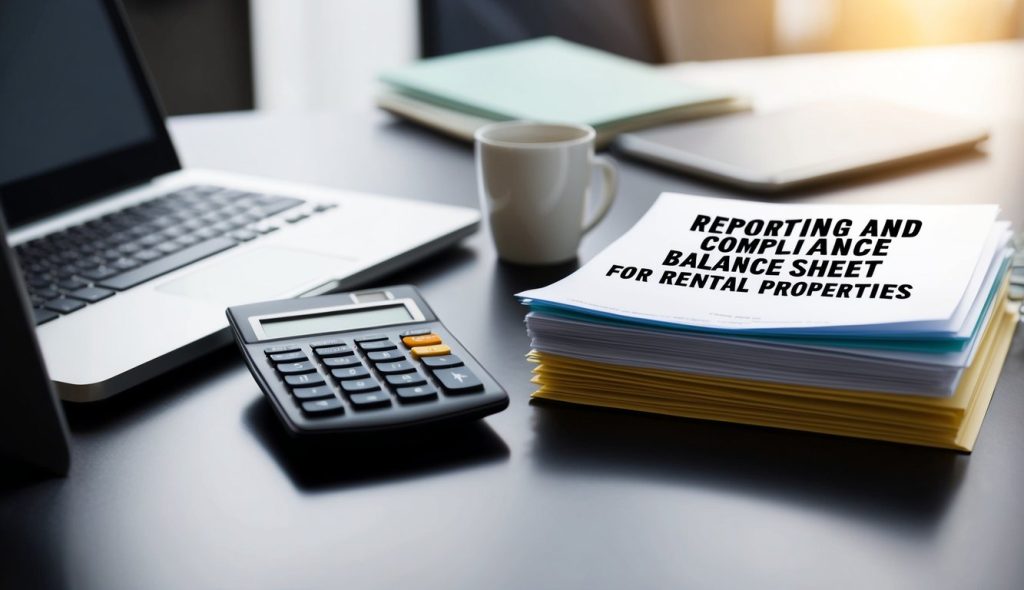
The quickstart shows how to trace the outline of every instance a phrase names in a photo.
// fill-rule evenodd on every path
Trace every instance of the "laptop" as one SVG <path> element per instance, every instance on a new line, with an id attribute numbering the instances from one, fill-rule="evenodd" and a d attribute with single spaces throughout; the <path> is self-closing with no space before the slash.
<path id="1" fill-rule="evenodd" d="M 831 99 L 792 106 L 772 111 L 742 113 L 653 128 L 620 136 L 615 145 L 622 153 L 666 167 L 759 192 L 778 192 L 954 153 L 971 151 L 988 138 L 988 131 L 983 125 L 954 116 L 926 111 L 870 98 L 837 97 Z"/>
<path id="2" fill-rule="evenodd" d="M 225 173 L 181 168 L 119 5 L 113 0 L 5 0 L 0 6 L 0 205 L 10 225 L 9 237 L 27 286 L 41 350 L 61 398 L 82 403 L 106 398 L 170 370 L 231 341 L 224 312 L 226 306 L 358 286 L 452 245 L 478 228 L 479 212 L 471 209 L 321 188 Z"/>
<path id="3" fill-rule="evenodd" d="M 0 414 L 0 455 L 16 460 L 55 475 L 67 474 L 70 462 L 68 434 L 62 410 L 44 366 L 34 332 L 29 305 L 15 259 L 5 240 L 5 223 L 0 213 L 0 333 L 3 337 L 0 341 L 0 369 L 6 377 L 4 392 L 5 409 Z"/>

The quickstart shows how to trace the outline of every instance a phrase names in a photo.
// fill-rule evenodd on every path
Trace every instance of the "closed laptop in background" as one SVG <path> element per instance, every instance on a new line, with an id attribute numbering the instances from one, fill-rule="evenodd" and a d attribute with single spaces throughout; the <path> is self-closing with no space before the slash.
<path id="1" fill-rule="evenodd" d="M 767 112 L 750 112 L 661 127 L 622 135 L 615 146 L 626 154 L 673 169 L 761 192 L 774 192 L 971 149 L 988 137 L 988 131 L 981 125 L 955 117 L 870 99 L 851 98 L 824 101 Z"/>

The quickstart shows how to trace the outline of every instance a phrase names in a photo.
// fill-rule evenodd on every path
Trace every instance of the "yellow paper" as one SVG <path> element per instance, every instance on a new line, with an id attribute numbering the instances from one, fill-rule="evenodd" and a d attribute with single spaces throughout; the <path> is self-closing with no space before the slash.
<path id="1" fill-rule="evenodd" d="M 989 322 L 972 365 L 966 369 L 956 392 L 948 398 L 848 391 L 702 376 L 655 369 L 643 369 L 596 363 L 535 352 L 529 357 L 538 363 L 533 381 L 540 386 L 533 397 L 576 403 L 697 418 L 759 425 L 949 448 L 967 451 L 972 449 L 991 398 L 1017 322 L 1017 307 L 1004 301 Z"/>

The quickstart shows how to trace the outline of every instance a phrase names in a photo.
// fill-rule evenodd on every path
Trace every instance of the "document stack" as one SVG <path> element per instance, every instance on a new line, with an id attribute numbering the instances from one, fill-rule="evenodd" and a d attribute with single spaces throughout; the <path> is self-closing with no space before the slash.
<path id="1" fill-rule="evenodd" d="M 631 410 L 972 451 L 1017 323 L 1017 308 L 1008 301 L 1010 224 L 998 221 L 996 205 L 799 205 L 753 203 L 664 193 L 645 216 L 626 234 L 570 276 L 550 286 L 518 294 L 531 310 L 525 319 L 532 344 L 536 398 Z"/>

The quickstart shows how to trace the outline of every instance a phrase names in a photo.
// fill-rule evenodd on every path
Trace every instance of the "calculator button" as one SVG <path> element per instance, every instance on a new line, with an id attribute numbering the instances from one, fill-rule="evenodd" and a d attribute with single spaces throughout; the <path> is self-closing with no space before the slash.
<path id="1" fill-rule="evenodd" d="M 312 348 L 336 346 L 345 344 L 345 339 L 335 338 L 333 339 L 320 340 L 309 343 Z"/>
<path id="2" fill-rule="evenodd" d="M 398 347 L 391 342 L 392 341 L 384 339 L 386 340 L 378 340 L 367 342 L 358 342 L 361 349 L 368 352 L 373 351 L 395 350 Z"/>
<path id="3" fill-rule="evenodd" d="M 287 384 L 294 387 L 298 387 L 322 385 L 325 383 L 323 378 L 317 373 L 304 373 L 306 374 L 287 375 L 283 378 Z"/>
<path id="4" fill-rule="evenodd" d="M 422 346 L 415 347 L 409 350 L 413 356 L 418 358 L 431 356 L 448 355 L 451 351 L 449 347 L 443 344 L 436 344 L 438 345 Z"/>
<path id="5" fill-rule="evenodd" d="M 440 381 L 443 388 L 447 393 L 465 393 L 483 389 L 483 386 L 479 379 L 468 369 L 464 367 L 449 369 L 443 369 L 434 371 L 435 377 Z"/>
<path id="6" fill-rule="evenodd" d="M 420 360 L 423 364 L 432 369 L 437 369 L 461 366 L 464 364 L 458 356 L 448 354 L 450 355 L 432 356 L 424 357 Z"/>
<path id="7" fill-rule="evenodd" d="M 331 370 L 332 376 L 338 379 L 348 380 L 349 379 L 359 379 L 369 377 L 371 373 L 361 364 L 357 366 L 345 368 L 336 368 Z"/>
<path id="8" fill-rule="evenodd" d="M 323 399 L 312 401 L 305 401 L 301 406 L 304 412 L 311 415 L 326 415 L 344 413 L 344 408 L 340 399 L 334 397 L 332 398 Z"/>
<path id="9" fill-rule="evenodd" d="M 346 357 L 335 357 L 323 359 L 323 364 L 328 367 L 334 368 L 341 367 L 349 367 L 361 365 L 361 362 L 358 357 L 352 356 Z"/>
<path id="10" fill-rule="evenodd" d="M 386 393 L 380 392 L 375 392 L 371 393 L 361 393 L 350 395 L 349 399 L 355 409 L 368 409 L 378 407 L 387 406 L 391 404 L 390 398 Z"/>
<path id="11" fill-rule="evenodd" d="M 285 353 L 270 354 L 270 360 L 277 362 L 290 362 L 303 361 L 307 359 L 305 353 L 301 352 L 289 352 Z"/>
<path id="12" fill-rule="evenodd" d="M 354 351 L 347 345 L 339 345 L 330 347 L 314 348 L 316 354 L 322 357 L 336 357 L 353 355 Z"/>
<path id="13" fill-rule="evenodd" d="M 374 391 L 378 391 L 380 387 L 379 383 L 374 379 L 370 378 L 361 379 L 341 381 L 340 385 L 343 391 L 347 393 L 358 393 Z"/>
<path id="14" fill-rule="evenodd" d="M 426 383 L 426 381 L 422 374 L 418 372 L 408 373 L 387 375 L 386 379 L 389 384 L 393 386 L 409 386 L 422 385 Z"/>
<path id="15" fill-rule="evenodd" d="M 307 373 L 315 371 L 315 367 L 312 363 L 307 361 L 308 362 L 288 363 L 282 363 L 277 365 L 277 370 L 284 374 L 292 374 Z"/>
<path id="16" fill-rule="evenodd" d="M 437 398 L 437 390 L 431 385 L 427 384 L 413 387 L 398 387 L 395 391 L 399 401 L 409 403 L 429 400 Z"/>
<path id="17" fill-rule="evenodd" d="M 292 392 L 297 399 L 304 400 L 309 400 L 325 398 L 334 396 L 333 390 L 329 387 L 325 385 L 313 387 L 294 388 Z"/>
<path id="18" fill-rule="evenodd" d="M 355 338 L 354 341 L 359 344 L 366 342 L 388 340 L 388 335 L 381 333 L 375 333 Z"/>
<path id="19" fill-rule="evenodd" d="M 383 374 L 394 374 L 411 372 L 416 370 L 416 367 L 411 362 L 402 360 L 404 361 L 392 362 L 383 362 L 376 365 L 377 370 Z"/>
<path id="20" fill-rule="evenodd" d="M 404 345 L 410 348 L 418 346 L 424 346 L 441 344 L 442 342 L 441 338 L 436 334 L 432 333 L 426 333 L 428 334 L 406 336 L 401 339 Z"/>
<path id="21" fill-rule="evenodd" d="M 265 348 L 264 352 L 268 355 L 279 353 L 291 352 L 295 352 L 299 351 L 299 348 L 294 346 L 274 346 L 274 347 Z"/>
<path id="22" fill-rule="evenodd" d="M 402 339 L 408 336 L 418 336 L 430 334 L 433 332 L 429 329 L 419 329 L 415 330 L 411 330 L 400 333 L 399 335 Z"/>
<path id="23" fill-rule="evenodd" d="M 389 350 L 385 351 L 381 351 L 371 352 L 366 355 L 368 359 L 375 362 L 388 361 L 399 361 L 405 359 L 405 355 L 401 352 L 397 350 Z"/>

